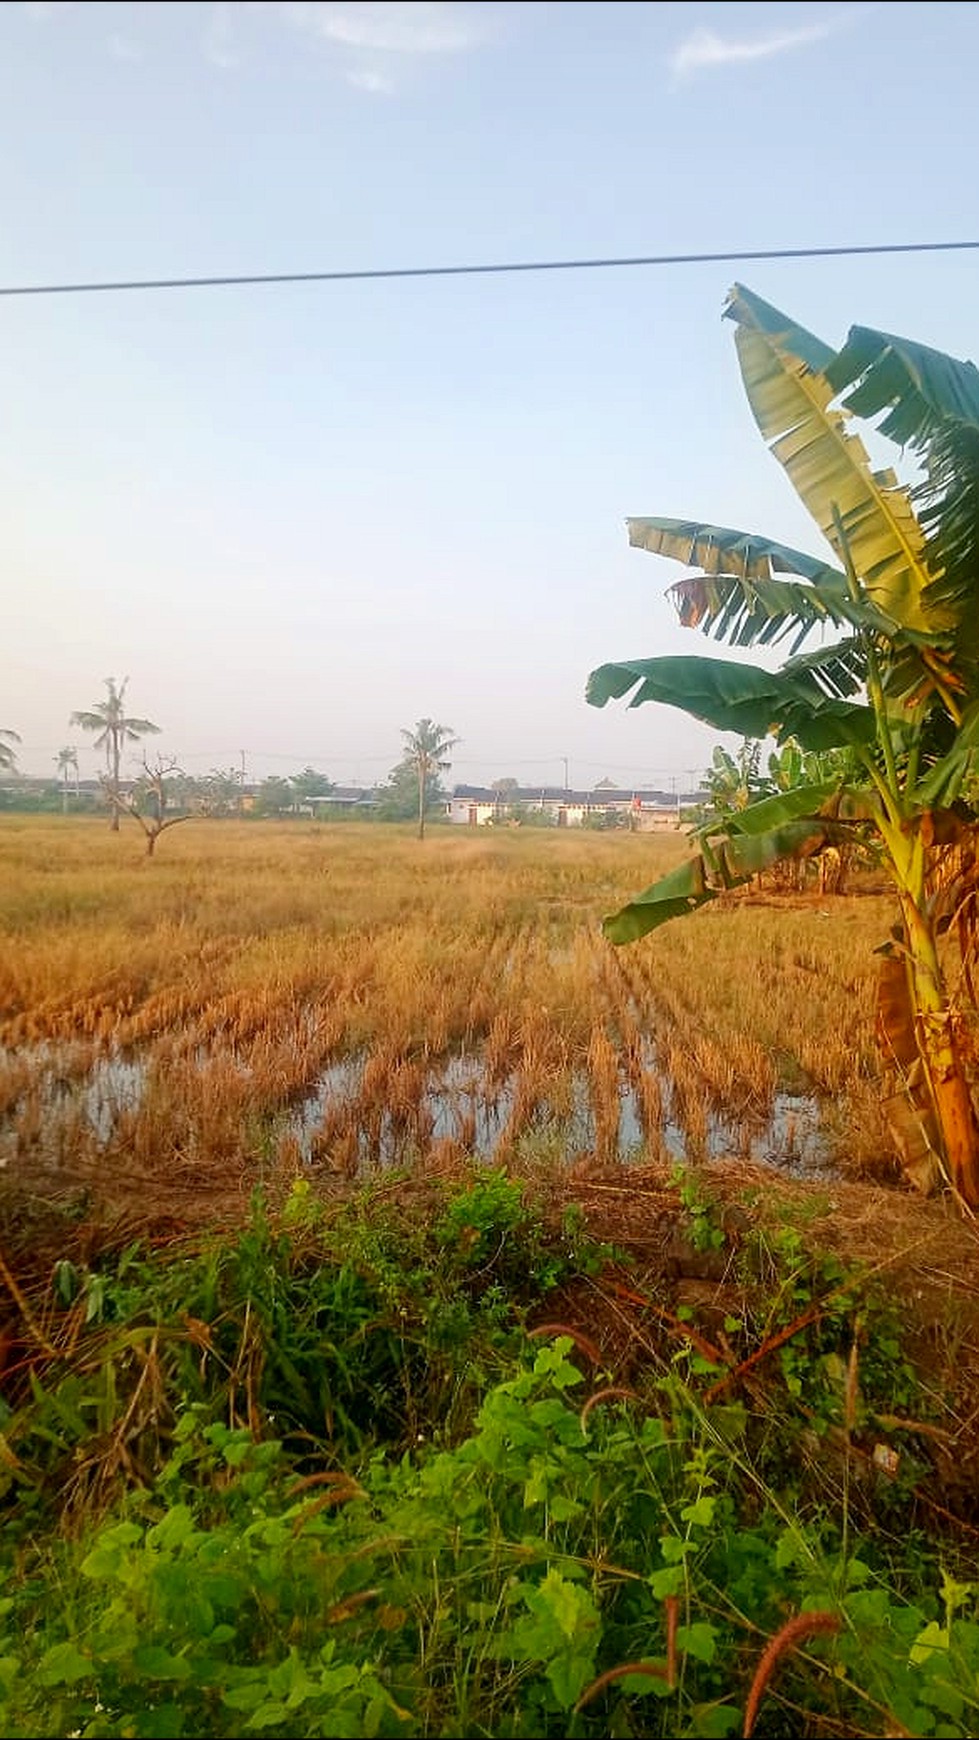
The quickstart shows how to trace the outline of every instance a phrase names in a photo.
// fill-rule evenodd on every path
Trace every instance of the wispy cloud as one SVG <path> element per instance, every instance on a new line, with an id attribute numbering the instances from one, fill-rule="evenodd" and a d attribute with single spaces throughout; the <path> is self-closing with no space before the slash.
<path id="1" fill-rule="evenodd" d="M 371 94 L 387 95 L 392 93 L 395 87 L 394 82 L 388 75 L 372 70 L 351 70 L 346 73 L 346 82 L 355 88 Z"/>
<path id="2" fill-rule="evenodd" d="M 291 23 L 335 44 L 350 48 L 401 56 L 419 56 L 458 53 L 469 50 L 485 39 L 488 26 L 484 7 L 454 3 L 450 0 L 366 0 L 353 4 L 333 4 L 320 0 L 285 0 L 280 12 Z"/>
<path id="3" fill-rule="evenodd" d="M 671 70 L 675 78 L 682 79 L 704 69 L 771 59 L 827 39 L 853 22 L 854 13 L 846 12 L 806 25 L 768 31 L 763 34 L 739 38 L 721 35 L 708 27 L 697 27 L 675 49 L 670 59 Z"/>
<path id="4" fill-rule="evenodd" d="M 258 19 L 274 20 L 320 45 L 332 62 L 334 72 L 352 87 L 375 96 L 393 92 L 405 67 L 424 58 L 445 57 L 468 52 L 493 36 L 499 10 L 496 0 L 249 0 L 248 5 L 213 0 L 200 44 L 205 58 L 222 70 L 234 68 L 256 51 L 246 27 Z"/>

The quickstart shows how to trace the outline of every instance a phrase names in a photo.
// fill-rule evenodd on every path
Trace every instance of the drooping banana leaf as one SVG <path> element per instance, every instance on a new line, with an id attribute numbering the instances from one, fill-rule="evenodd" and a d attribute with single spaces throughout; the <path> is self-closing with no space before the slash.
<path id="1" fill-rule="evenodd" d="M 633 943 L 672 919 L 703 906 L 727 890 L 740 886 L 777 862 L 814 856 L 824 847 L 851 836 L 845 826 L 820 818 L 789 820 L 763 834 L 748 834 L 727 838 L 674 870 L 603 921 L 603 932 L 614 945 Z"/>
<path id="2" fill-rule="evenodd" d="M 847 415 L 832 405 L 837 391 L 826 374 L 835 356 L 820 340 L 744 287 L 733 287 L 724 313 L 737 324 L 736 343 L 746 392 L 759 429 L 840 561 L 846 561 L 836 527 L 841 523 L 858 578 L 879 611 L 904 627 L 926 634 L 953 630 L 956 617 L 933 603 L 926 606 L 923 595 L 936 577 L 927 564 L 924 533 L 914 514 L 908 494 L 890 472 L 874 472 L 860 437 L 847 432 Z"/>
<path id="3" fill-rule="evenodd" d="M 843 403 L 852 413 L 867 419 L 887 410 L 879 431 L 901 445 L 923 451 L 950 422 L 979 430 L 979 371 L 972 362 L 956 359 L 925 345 L 865 326 L 852 326 L 841 352 L 826 366 L 827 379 L 836 394 L 850 389 Z"/>
<path id="4" fill-rule="evenodd" d="M 846 623 L 857 632 L 844 655 L 843 643 L 805 655 L 826 671 L 825 691 L 842 697 L 855 692 L 864 679 L 862 668 L 854 686 L 844 686 L 840 658 L 856 659 L 857 637 L 871 635 L 879 648 L 886 690 L 898 702 L 932 684 L 929 661 L 940 658 L 943 637 L 909 629 L 890 619 L 865 597 L 852 598 L 845 574 L 801 552 L 756 535 L 699 522 L 648 518 L 626 520 L 632 545 L 689 564 L 700 562 L 706 572 L 678 581 L 669 590 L 683 626 L 698 628 L 731 645 L 775 644 L 793 633 L 790 660 L 813 630 L 835 629 Z M 777 578 L 775 571 L 796 573 L 811 583 Z M 948 684 L 948 673 L 939 662 L 934 671 Z"/>
<path id="5" fill-rule="evenodd" d="M 782 669 L 785 674 L 806 674 L 826 696 L 844 700 L 861 691 L 866 681 L 867 663 L 866 645 L 860 637 L 849 637 L 828 647 L 797 655 L 786 662 Z"/>
<path id="6" fill-rule="evenodd" d="M 927 470 L 926 482 L 915 491 L 927 542 L 929 566 L 936 576 L 924 598 L 926 609 L 951 610 L 958 620 L 956 646 L 970 661 L 979 657 L 979 625 L 977 565 L 977 528 L 979 524 L 979 371 L 972 362 L 953 358 L 932 348 L 870 328 L 851 327 L 846 344 L 826 372 L 834 391 L 847 393 L 843 405 L 856 415 L 871 417 L 887 411 L 879 426 L 882 433 L 923 456 Z"/>
<path id="7" fill-rule="evenodd" d="M 791 676 L 750 665 L 693 656 L 666 656 L 659 658 L 606 664 L 591 672 L 586 689 L 587 702 L 599 707 L 636 689 L 628 705 L 633 707 L 652 701 L 673 705 L 719 730 L 759 740 L 771 734 L 781 741 L 794 737 L 805 749 L 818 751 L 848 745 L 867 745 L 875 739 L 876 725 L 870 707 L 826 696 L 807 672 Z"/>
<path id="8" fill-rule="evenodd" d="M 793 652 L 814 628 L 854 622 L 854 607 L 845 573 L 798 550 L 758 535 L 701 522 L 661 518 L 631 518 L 626 521 L 631 545 L 703 569 L 703 575 L 679 581 L 670 590 L 684 626 L 699 627 L 734 645 L 771 644 L 794 631 Z M 775 578 L 780 574 L 795 575 L 809 584 Z"/>
<path id="9" fill-rule="evenodd" d="M 942 805 L 950 805 L 957 798 L 963 782 L 973 765 L 979 750 L 979 701 L 974 701 L 965 711 L 958 731 L 949 749 L 930 766 L 915 788 L 916 803 L 927 810 Z"/>
<path id="10" fill-rule="evenodd" d="M 772 794 L 724 817 L 722 822 L 708 822 L 697 832 L 713 836 L 720 832 L 733 835 L 764 835 L 788 822 L 806 818 L 814 822 L 825 820 L 824 807 L 832 805 L 839 792 L 839 780 L 828 780 L 819 783 L 795 786 L 786 791 Z"/>
<path id="11" fill-rule="evenodd" d="M 701 522 L 658 517 L 630 518 L 626 520 L 631 545 L 672 558 L 690 567 L 697 566 L 710 575 L 735 575 L 756 581 L 766 581 L 778 573 L 796 576 L 819 586 L 820 594 L 847 604 L 848 591 L 845 573 L 805 553 L 760 535 Z M 819 608 L 819 598 L 814 598 L 814 608 Z M 825 619 L 826 609 L 819 611 Z"/>

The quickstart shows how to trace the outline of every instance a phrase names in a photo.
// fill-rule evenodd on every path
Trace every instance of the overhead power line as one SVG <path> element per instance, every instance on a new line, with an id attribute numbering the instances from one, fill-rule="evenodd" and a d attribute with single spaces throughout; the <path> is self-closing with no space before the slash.
<path id="1" fill-rule="evenodd" d="M 78 294 L 350 282 L 395 279 L 434 278 L 670 266 L 916 254 L 962 252 L 979 250 L 979 240 L 891 243 L 567 259 L 300 272 L 261 273 L 0 285 L 0 298 Z"/>

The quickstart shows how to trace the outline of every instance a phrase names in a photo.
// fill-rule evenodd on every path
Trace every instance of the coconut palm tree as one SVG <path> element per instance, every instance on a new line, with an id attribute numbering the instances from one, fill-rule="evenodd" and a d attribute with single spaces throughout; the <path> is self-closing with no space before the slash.
<path id="1" fill-rule="evenodd" d="M 969 1205 L 979 1204 L 979 1128 L 963 1055 L 962 1028 L 949 1001 L 946 940 L 956 931 L 967 954 L 973 949 L 979 896 L 976 820 L 960 801 L 979 742 L 979 370 L 935 350 L 873 329 L 854 327 L 839 354 L 748 290 L 736 285 L 728 299 L 742 377 L 757 425 L 829 544 L 832 560 L 805 554 L 758 535 L 691 521 L 637 518 L 627 522 L 631 544 L 701 571 L 671 588 L 681 621 L 741 648 L 789 640 L 789 656 L 779 670 L 707 657 L 661 657 L 602 666 L 589 677 L 588 700 L 600 706 L 633 690 L 631 705 L 664 701 L 723 731 L 799 744 L 806 751 L 849 750 L 852 769 L 763 799 L 701 831 L 698 855 L 605 921 L 613 942 L 631 942 L 777 861 L 804 856 L 868 832 L 877 837 L 897 896 L 900 918 L 883 950 L 877 1025 L 898 1089 L 890 1104 L 896 1144 L 912 1181 L 929 1188 L 942 1175 Z M 876 431 L 918 460 L 922 477 L 909 489 L 890 471 L 875 470 L 851 424 L 855 416 L 875 419 Z M 814 629 L 832 629 L 832 641 L 811 651 L 798 650 Z"/>
<path id="2" fill-rule="evenodd" d="M 424 839 L 427 791 L 430 780 L 450 767 L 449 753 L 461 741 L 452 732 L 451 728 L 438 724 L 427 718 L 418 721 L 413 731 L 402 730 L 405 747 L 403 764 L 411 768 L 417 780 L 418 798 L 418 839 Z"/>
<path id="3" fill-rule="evenodd" d="M 16 772 L 16 755 L 11 745 L 22 741 L 16 730 L 8 728 L 0 728 L 0 772 Z"/>
<path id="4" fill-rule="evenodd" d="M 63 813 L 67 815 L 68 805 L 69 777 L 73 773 L 76 793 L 77 797 L 79 772 L 77 749 L 72 746 L 67 746 L 60 750 L 56 758 L 56 763 L 62 782 Z"/>
<path id="5" fill-rule="evenodd" d="M 95 748 L 105 750 L 106 770 L 105 782 L 112 812 L 111 827 L 113 831 L 119 831 L 119 812 L 121 801 L 120 772 L 123 748 L 127 743 L 136 742 L 145 735 L 158 733 L 160 728 L 149 720 L 128 716 L 125 710 L 125 694 L 128 678 L 119 683 L 112 677 L 106 679 L 107 699 L 88 711 L 77 711 L 71 715 L 69 723 L 95 735 Z"/>

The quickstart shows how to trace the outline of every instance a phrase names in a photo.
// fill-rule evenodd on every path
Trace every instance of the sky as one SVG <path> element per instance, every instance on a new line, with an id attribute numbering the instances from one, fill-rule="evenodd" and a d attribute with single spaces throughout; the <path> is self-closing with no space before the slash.
<path id="1" fill-rule="evenodd" d="M 737 278 L 837 346 L 852 322 L 884 328 L 968 357 L 979 351 L 979 253 L 967 253 L 0 299 L 0 559 L 4 576 L 0 723 L 21 733 L 20 769 L 44 776 L 62 747 L 77 744 L 82 774 L 96 773 L 101 759 L 68 716 L 105 698 L 104 678 L 129 679 L 128 706 L 163 728 L 151 744 L 195 775 L 244 762 L 249 779 L 316 766 L 338 782 L 382 780 L 401 754 L 401 730 L 428 716 L 458 735 L 451 780 L 688 785 L 709 762 L 719 734 L 668 708 L 585 705 L 586 675 L 606 660 L 720 650 L 678 625 L 665 589 L 683 571 L 628 544 L 625 516 L 662 514 L 742 527 L 821 553 L 820 537 L 757 432 L 743 393 L 723 298 Z M 975 239 L 974 113 L 979 7 L 972 4 L 458 4 L 32 4 L 0 6 L 0 285 Z"/>

